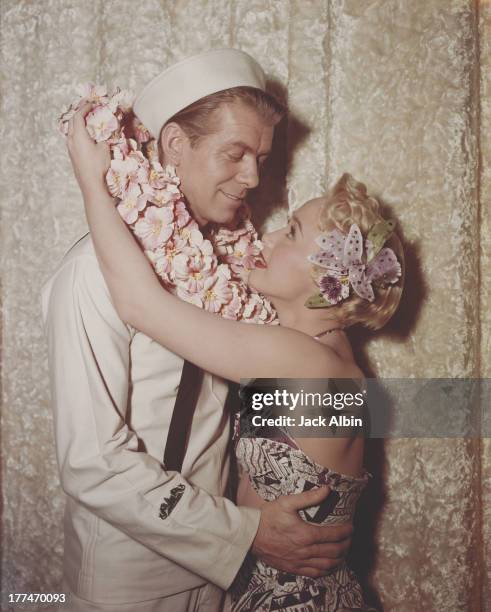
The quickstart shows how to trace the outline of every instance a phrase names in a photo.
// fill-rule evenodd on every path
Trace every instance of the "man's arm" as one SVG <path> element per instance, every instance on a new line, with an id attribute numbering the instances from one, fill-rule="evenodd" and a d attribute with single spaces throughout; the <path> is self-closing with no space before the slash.
<path id="1" fill-rule="evenodd" d="M 65 264 L 43 296 L 43 312 L 49 347 L 50 371 L 57 451 L 62 486 L 65 492 L 87 508 L 140 543 L 223 588 L 230 586 L 251 544 L 256 554 L 275 567 L 298 574 L 318 576 L 339 563 L 350 544 L 351 525 L 323 527 L 306 524 L 297 514 L 298 509 L 320 504 L 329 490 L 310 491 L 268 502 L 262 511 L 244 506 L 237 507 L 228 499 L 213 496 L 190 484 L 178 472 L 167 472 L 161 463 L 146 453 L 138 452 L 138 439 L 123 420 L 128 399 L 130 330 L 117 316 L 95 257 L 86 255 Z"/>
<path id="2" fill-rule="evenodd" d="M 87 508 L 140 543 L 223 588 L 229 586 L 254 538 L 259 524 L 260 512 L 256 509 L 235 506 L 230 500 L 212 496 L 189 483 L 178 472 L 167 472 L 160 462 L 144 452 L 138 452 L 138 439 L 123 421 L 128 400 L 130 330 L 117 316 L 95 258 L 90 255 L 82 255 L 65 263 L 48 290 L 43 293 L 43 312 L 49 348 L 50 373 L 57 453 L 62 486 L 65 492 Z"/>

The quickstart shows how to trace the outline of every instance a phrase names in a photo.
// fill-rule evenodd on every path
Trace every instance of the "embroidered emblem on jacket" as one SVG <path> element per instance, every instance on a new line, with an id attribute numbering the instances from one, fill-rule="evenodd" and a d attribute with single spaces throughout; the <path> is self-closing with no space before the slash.
<path id="1" fill-rule="evenodd" d="M 182 496 L 186 485 L 181 484 L 171 489 L 169 498 L 164 498 L 164 502 L 160 505 L 160 513 L 159 515 L 161 519 L 166 519 L 170 514 L 173 510 Z"/>

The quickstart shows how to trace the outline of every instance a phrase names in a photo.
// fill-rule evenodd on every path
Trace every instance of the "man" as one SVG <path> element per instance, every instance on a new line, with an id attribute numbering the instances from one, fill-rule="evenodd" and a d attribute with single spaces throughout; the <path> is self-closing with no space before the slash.
<path id="1" fill-rule="evenodd" d="M 238 571 L 249 548 L 273 566 L 296 573 L 318 576 L 337 563 L 349 544 L 350 526 L 320 527 L 302 522 L 296 510 L 317 504 L 325 498 L 327 490 L 312 491 L 270 502 L 261 510 L 237 506 L 224 496 L 229 472 L 229 419 L 223 408 L 228 388 L 225 382 L 206 372 L 195 408 L 182 467 L 171 469 L 162 462 L 171 423 L 184 360 L 121 321 L 111 302 L 88 235 L 73 246 L 43 291 L 43 313 L 48 339 L 57 454 L 63 488 L 68 497 L 65 515 L 64 588 L 75 610 L 161 611 L 220 610 L 223 595 Z M 258 185 L 258 167 L 270 152 L 274 126 L 280 117 L 280 107 L 266 94 L 264 72 L 250 56 L 237 50 L 227 49 L 200 54 L 169 68 L 149 83 L 134 102 L 135 113 L 158 140 L 163 163 L 175 164 L 190 210 L 200 225 L 231 222 L 249 190 Z"/>

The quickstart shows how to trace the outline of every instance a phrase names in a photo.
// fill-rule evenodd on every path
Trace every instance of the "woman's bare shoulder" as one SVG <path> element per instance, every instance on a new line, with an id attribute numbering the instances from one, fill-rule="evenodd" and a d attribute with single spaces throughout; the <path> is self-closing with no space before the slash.
<path id="1" fill-rule="evenodd" d="M 275 345 L 275 351 L 269 350 L 271 358 L 268 364 L 264 366 L 261 377 L 299 378 L 360 377 L 360 370 L 355 362 L 351 351 L 341 350 L 325 342 L 321 342 L 301 331 L 285 328 L 276 328 L 278 336 L 269 338 L 269 349 Z M 263 349 L 263 354 L 269 351 L 267 344 Z M 257 366 L 251 376 L 257 376 Z M 244 365 L 245 370 L 249 369 Z"/>
<path id="2" fill-rule="evenodd" d="M 311 377 L 324 378 L 348 378 L 363 379 L 364 375 L 362 371 L 356 363 L 352 355 L 344 355 L 340 354 L 331 347 L 323 344 L 316 347 L 312 347 L 312 354 L 305 365 L 311 372 Z"/>

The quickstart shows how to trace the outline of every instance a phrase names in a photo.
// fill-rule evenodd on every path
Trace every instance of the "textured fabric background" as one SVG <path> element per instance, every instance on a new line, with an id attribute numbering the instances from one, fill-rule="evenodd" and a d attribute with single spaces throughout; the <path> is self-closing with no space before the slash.
<path id="1" fill-rule="evenodd" d="M 172 61 L 214 46 L 235 46 L 251 53 L 261 62 L 280 94 L 286 96 L 293 116 L 276 139 L 277 161 L 256 200 L 264 203 L 257 219 L 267 220 L 266 227 L 282 220 L 286 212 L 280 207 L 285 177 L 291 208 L 320 193 L 345 170 L 362 180 L 398 217 L 406 247 L 408 272 L 404 303 L 390 327 L 375 338 L 358 338 L 357 351 L 368 374 L 389 377 L 491 377 L 491 169 L 491 91 L 490 68 L 491 3 L 466 0 L 142 0 L 1 0 L 2 101 L 1 120 L 2 164 L 1 168 L 2 376 L 1 462 L 2 466 L 2 592 L 55 591 L 60 588 L 63 496 L 58 483 L 47 382 L 46 352 L 40 318 L 39 291 L 68 246 L 86 230 L 81 199 L 56 122 L 61 109 L 73 98 L 76 83 L 92 81 L 138 89 Z M 367 460 L 377 481 L 360 509 L 352 562 L 368 581 L 388 612 L 484 610 L 491 597 L 491 440 L 403 440 L 370 444 Z"/>

